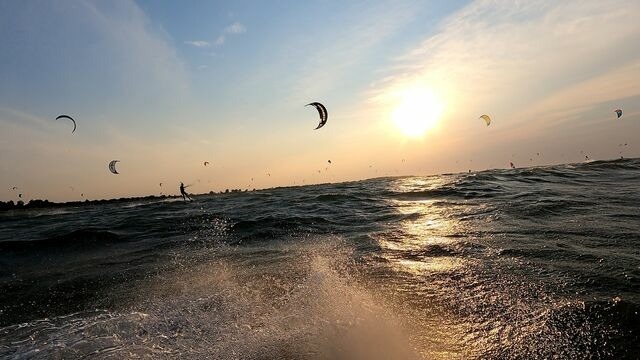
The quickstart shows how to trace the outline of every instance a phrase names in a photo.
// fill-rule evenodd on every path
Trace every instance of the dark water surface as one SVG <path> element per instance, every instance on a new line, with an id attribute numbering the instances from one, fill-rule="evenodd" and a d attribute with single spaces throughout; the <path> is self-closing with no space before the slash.
<path id="1" fill-rule="evenodd" d="M 640 346 L 640 160 L 632 159 L 512 170 L 420 177 L 385 178 L 354 182 L 197 197 L 193 203 L 170 200 L 17 211 L 0 213 L 0 358 L 57 358 L 334 359 L 522 359 L 545 358 L 572 359 L 639 358 Z"/>

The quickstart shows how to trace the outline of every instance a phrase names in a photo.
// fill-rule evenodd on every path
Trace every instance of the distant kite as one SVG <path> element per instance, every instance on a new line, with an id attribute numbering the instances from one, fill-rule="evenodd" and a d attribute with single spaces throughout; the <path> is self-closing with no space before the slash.
<path id="1" fill-rule="evenodd" d="M 479 119 L 483 119 L 486 123 L 487 126 L 489 126 L 491 122 L 491 118 L 488 115 L 484 114 L 479 117 Z"/>
<path id="2" fill-rule="evenodd" d="M 623 114 L 623 111 L 621 109 L 617 109 L 614 111 L 617 115 L 618 120 Z"/>
<path id="3" fill-rule="evenodd" d="M 11 190 L 15 190 L 19 189 L 15 186 L 11 188 L 13 189 Z"/>
<path id="4" fill-rule="evenodd" d="M 159 186 L 162 187 L 162 183 L 163 185 L 162 181 L 160 184 L 159 182 Z"/>
<path id="5" fill-rule="evenodd" d="M 318 102 L 313 102 L 306 105 L 304 106 L 314 106 L 317 110 L 319 114 L 320 118 L 320 121 L 318 125 L 315 129 L 319 129 L 325 125 L 327 121 L 328 117 L 328 113 L 327 110 L 324 105 Z"/>
<path id="6" fill-rule="evenodd" d="M 22 193 L 18 194 L 18 197 L 21 198 L 22 198 Z"/>
<path id="7" fill-rule="evenodd" d="M 516 168 L 514 164 L 512 163 L 514 162 L 510 162 L 510 165 L 511 169 L 515 169 Z"/>
<path id="8" fill-rule="evenodd" d="M 272 175 L 270 173 L 266 173 L 268 174 L 266 175 L 270 177 Z"/>
<path id="9" fill-rule="evenodd" d="M 331 160 L 328 160 L 328 163 L 331 164 L 332 164 Z"/>
<path id="10" fill-rule="evenodd" d="M 63 119 L 67 119 L 73 122 L 73 128 L 72 133 L 74 133 L 76 129 L 76 124 L 75 120 L 71 117 L 67 115 L 60 115 L 56 117 L 56 120 Z"/>
<path id="11" fill-rule="evenodd" d="M 120 174 L 117 171 L 116 167 L 116 163 L 120 161 L 118 160 L 113 160 L 109 163 L 108 167 L 111 173 L 116 174 Z"/>
<path id="12" fill-rule="evenodd" d="M 208 163 L 210 162 L 206 161 L 204 162 L 204 166 L 206 166 L 210 164 Z"/>

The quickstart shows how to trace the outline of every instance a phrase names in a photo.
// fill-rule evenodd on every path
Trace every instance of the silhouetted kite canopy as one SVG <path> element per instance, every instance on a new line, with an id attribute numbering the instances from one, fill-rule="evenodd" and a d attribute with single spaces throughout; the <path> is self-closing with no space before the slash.
<path id="1" fill-rule="evenodd" d="M 485 115 L 481 115 L 479 118 L 484 120 L 485 121 L 487 126 L 489 126 L 491 122 L 491 118 L 488 115 L 484 114 Z"/>
<path id="2" fill-rule="evenodd" d="M 319 129 L 325 125 L 327 121 L 328 117 L 328 113 L 326 107 L 322 104 L 318 102 L 313 102 L 306 105 L 304 106 L 314 106 L 317 110 L 319 114 L 320 118 L 320 121 L 318 125 L 315 129 Z"/>
<path id="3" fill-rule="evenodd" d="M 56 117 L 56 120 L 63 119 L 67 119 L 73 122 L 73 128 L 72 133 L 74 133 L 76 129 L 76 124 L 75 120 L 71 117 L 67 115 L 60 115 Z"/>
<path id="4" fill-rule="evenodd" d="M 109 163 L 108 167 L 111 173 L 116 174 L 120 174 L 117 171 L 116 167 L 116 163 L 120 161 L 118 160 L 113 160 Z"/>
<path id="5" fill-rule="evenodd" d="M 621 109 L 617 109 L 614 111 L 617 115 L 617 118 L 619 118 L 623 115 L 623 111 Z"/>

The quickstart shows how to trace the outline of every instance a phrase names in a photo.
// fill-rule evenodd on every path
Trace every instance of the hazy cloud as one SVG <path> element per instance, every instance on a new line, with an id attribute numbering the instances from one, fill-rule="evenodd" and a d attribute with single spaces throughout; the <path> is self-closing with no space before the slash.
<path id="1" fill-rule="evenodd" d="M 225 34 L 229 34 L 234 35 L 242 34 L 246 32 L 246 27 L 238 22 L 234 22 L 234 23 L 224 28 L 221 34 L 214 40 L 210 42 L 202 40 L 186 41 L 183 43 L 202 48 L 212 46 L 220 46 L 226 43 L 227 38 Z"/>
<path id="2" fill-rule="evenodd" d="M 234 22 L 234 23 L 228 26 L 224 29 L 224 33 L 235 34 L 241 34 L 246 32 L 246 27 L 242 25 L 242 24 L 238 22 Z"/>
<path id="3" fill-rule="evenodd" d="M 557 97 L 561 94 L 575 94 L 573 87 L 583 88 L 581 105 L 599 103 L 597 87 L 583 85 L 598 77 L 600 83 L 613 83 L 606 78 L 615 77 L 619 89 L 630 89 L 640 81 L 640 75 L 629 72 L 627 77 L 616 76 L 620 70 L 638 62 L 640 49 L 636 44 L 640 31 L 635 14 L 640 13 L 640 3 L 632 0 L 619 0 L 607 2 L 592 0 L 579 2 L 536 1 L 532 2 L 490 1 L 476 1 L 454 14 L 443 22 L 437 34 L 426 39 L 416 47 L 396 59 L 393 66 L 385 71 L 380 82 L 375 84 L 370 94 L 373 101 L 392 102 L 395 94 L 407 88 L 428 87 L 439 93 L 444 100 L 454 104 L 465 103 L 459 110 L 449 110 L 465 117 L 488 111 L 505 117 L 518 114 L 510 123 L 527 122 L 533 114 L 524 114 L 523 109 L 535 108 L 537 114 L 542 111 L 536 103 L 545 103 L 547 98 L 553 98 L 556 105 L 563 103 Z M 618 99 L 634 94 L 616 91 Z M 564 106 L 571 106 L 574 97 L 568 97 Z"/>
<path id="4" fill-rule="evenodd" d="M 211 46 L 211 43 L 201 40 L 196 40 L 194 41 L 186 41 L 183 43 L 188 44 L 197 47 L 207 47 Z"/>
<path id="5" fill-rule="evenodd" d="M 214 45 L 219 46 L 224 44 L 226 40 L 226 37 L 223 35 L 219 35 L 214 42 Z"/>

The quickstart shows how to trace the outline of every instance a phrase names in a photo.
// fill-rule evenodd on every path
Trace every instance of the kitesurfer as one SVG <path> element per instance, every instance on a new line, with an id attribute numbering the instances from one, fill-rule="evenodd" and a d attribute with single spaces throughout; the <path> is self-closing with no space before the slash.
<path id="1" fill-rule="evenodd" d="M 181 181 L 180 186 L 180 192 L 182 196 L 184 201 L 186 201 L 188 198 L 191 202 L 192 199 L 190 198 L 188 194 L 185 190 L 186 187 Z"/>

